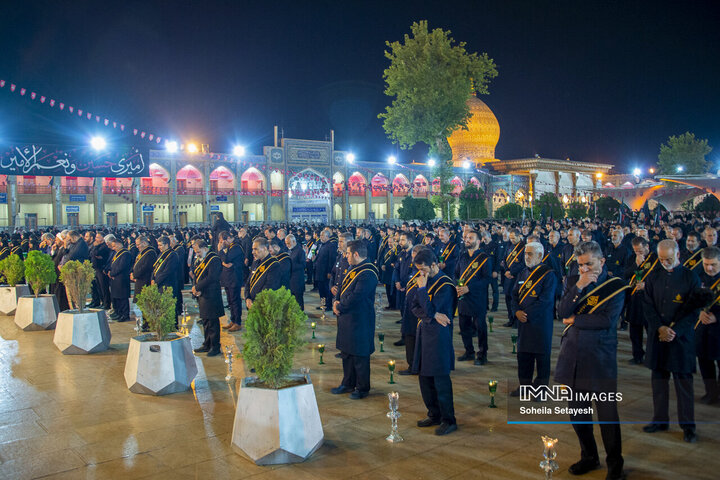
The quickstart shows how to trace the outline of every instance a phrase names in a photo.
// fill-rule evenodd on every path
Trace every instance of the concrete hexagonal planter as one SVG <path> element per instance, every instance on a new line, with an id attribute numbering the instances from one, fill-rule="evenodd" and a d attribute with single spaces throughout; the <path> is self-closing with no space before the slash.
<path id="1" fill-rule="evenodd" d="M 259 465 L 265 465 L 301 462 L 305 460 L 323 444 L 324 434 L 314 391 L 312 384 L 308 379 L 305 384 L 278 389 L 260 388 L 249 386 L 258 379 L 254 377 L 244 378 L 239 392 L 231 440 L 233 449 L 241 455 Z M 292 378 L 302 381 L 306 377 L 296 374 Z"/>
<path id="2" fill-rule="evenodd" d="M 5 315 L 14 315 L 16 311 L 18 300 L 20 297 L 31 295 L 28 285 L 24 284 L 21 284 L 14 287 L 8 286 L 4 286 L 0 287 L 0 314 Z"/>
<path id="3" fill-rule="evenodd" d="M 166 335 L 169 340 L 155 341 L 155 334 L 146 334 L 131 338 L 124 373 L 127 385 L 131 392 L 136 393 L 155 395 L 164 395 L 183 391 L 189 389 L 192 382 L 198 372 L 189 337 L 176 334 Z"/>
<path id="4" fill-rule="evenodd" d="M 44 294 L 37 297 L 30 295 L 20 297 L 17 301 L 17 307 L 14 320 L 17 326 L 25 331 L 49 330 L 55 328 L 59 311 L 59 305 L 55 295 L 50 295 Z"/>
<path id="5" fill-rule="evenodd" d="M 69 310 L 61 312 L 58 316 L 53 342 L 60 349 L 63 354 L 90 354 L 106 350 L 110 344 L 111 334 L 105 310 L 100 309 L 88 309 L 81 313 L 77 310 Z"/>

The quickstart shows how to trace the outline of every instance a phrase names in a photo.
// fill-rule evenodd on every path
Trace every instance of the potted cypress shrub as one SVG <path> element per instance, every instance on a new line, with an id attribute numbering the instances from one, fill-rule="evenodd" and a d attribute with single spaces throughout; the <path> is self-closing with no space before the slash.
<path id="1" fill-rule="evenodd" d="M 258 294 L 247 316 L 243 355 L 247 364 L 255 369 L 257 376 L 244 378 L 238 394 L 232 437 L 232 447 L 236 452 L 260 465 L 291 463 L 304 461 L 323 444 L 324 434 L 313 387 L 309 375 L 291 374 L 294 354 L 303 344 L 302 338 L 305 328 L 306 317 L 289 291 L 283 287 L 278 290 L 264 290 Z"/>
<path id="2" fill-rule="evenodd" d="M 63 311 L 58 316 L 54 338 L 54 342 L 63 354 L 89 354 L 106 350 L 110 345 L 111 334 L 105 310 L 99 309 L 86 309 L 85 304 L 87 297 L 90 292 L 95 273 L 91 263 L 87 259 L 83 262 L 72 260 L 64 264 L 60 269 L 60 280 L 64 284 L 71 306 L 75 306 L 75 309 Z"/>
<path id="3" fill-rule="evenodd" d="M 143 288 L 137 298 L 137 304 L 152 333 L 145 334 L 131 338 L 124 373 L 127 385 L 131 392 L 155 395 L 164 395 L 188 390 L 198 372 L 189 337 L 174 332 L 176 319 L 175 311 L 176 301 L 171 288 L 164 288 L 161 293 L 156 285 L 148 285 Z"/>
<path id="4" fill-rule="evenodd" d="M 18 299 L 15 321 L 16 325 L 26 331 L 51 329 L 55 328 L 59 307 L 56 296 L 51 294 L 40 294 L 47 290 L 48 286 L 56 281 L 55 266 L 51 256 L 38 251 L 30 251 L 24 263 L 24 270 L 25 278 L 35 294 L 23 296 Z"/>
<path id="5" fill-rule="evenodd" d="M 17 299 L 25 295 L 30 295 L 30 291 L 27 284 L 18 284 L 22 281 L 24 273 L 24 267 L 22 259 L 17 255 L 13 254 L 0 261 L 0 275 L 3 281 L 7 286 L 0 287 L 0 314 L 7 315 L 14 315 L 17 307 Z"/>

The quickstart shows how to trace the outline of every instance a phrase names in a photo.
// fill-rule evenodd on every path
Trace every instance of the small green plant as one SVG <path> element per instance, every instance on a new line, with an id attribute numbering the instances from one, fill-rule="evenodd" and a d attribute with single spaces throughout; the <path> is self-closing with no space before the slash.
<path id="1" fill-rule="evenodd" d="M 23 279 L 24 273 L 24 267 L 22 259 L 17 255 L 13 254 L 0 261 L 0 273 L 7 284 L 13 287 L 17 285 Z"/>
<path id="2" fill-rule="evenodd" d="M 31 285 L 36 297 L 50 285 L 56 281 L 57 277 L 54 263 L 51 256 L 34 250 L 29 252 L 27 258 L 24 263 L 25 267 L 25 277 L 27 282 Z"/>
<path id="3" fill-rule="evenodd" d="M 95 273 L 91 263 L 87 260 L 81 263 L 75 260 L 71 260 L 64 264 L 60 269 L 60 280 L 65 286 L 67 294 L 79 313 L 83 313 L 87 296 L 90 292 Z"/>
<path id="4" fill-rule="evenodd" d="M 176 301 L 171 288 L 165 287 L 161 293 L 156 285 L 147 285 L 141 291 L 137 298 L 137 304 L 141 311 L 151 330 L 155 332 L 158 341 L 162 341 L 166 335 L 175 329 L 176 318 L 175 311 Z"/>
<path id="5" fill-rule="evenodd" d="M 254 367 L 260 381 L 272 388 L 280 388 L 285 382 L 292 367 L 294 354 L 304 343 L 302 337 L 305 331 L 306 318 L 292 294 L 286 288 L 282 287 L 277 290 L 264 290 L 259 293 L 248 313 L 244 337 L 246 341 L 243 350 L 243 355 L 248 364 Z"/>

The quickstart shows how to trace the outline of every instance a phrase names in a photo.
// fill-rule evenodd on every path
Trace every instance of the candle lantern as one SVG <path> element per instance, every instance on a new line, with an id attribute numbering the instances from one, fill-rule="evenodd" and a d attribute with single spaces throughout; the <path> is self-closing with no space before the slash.
<path id="1" fill-rule="evenodd" d="M 494 318 L 493 316 L 488 316 L 487 319 L 488 319 L 489 331 L 489 332 L 493 332 L 493 328 Z"/>
<path id="2" fill-rule="evenodd" d="M 326 363 L 323 360 L 323 356 L 325 349 L 325 345 L 323 344 L 319 344 L 317 347 L 320 354 L 320 357 L 319 364 L 322 365 Z"/>
<path id="3" fill-rule="evenodd" d="M 395 384 L 394 378 L 395 364 L 395 360 L 392 360 L 388 361 L 388 367 L 390 374 L 390 379 L 389 384 Z"/>
<path id="4" fill-rule="evenodd" d="M 381 332 L 377 334 L 378 335 L 380 347 L 380 352 L 384 352 L 384 344 L 385 334 Z"/>
<path id="5" fill-rule="evenodd" d="M 316 327 L 316 322 L 311 322 L 312 334 L 312 339 L 316 339 L 316 335 L 315 331 Z"/>
<path id="6" fill-rule="evenodd" d="M 518 335 L 516 334 L 511 334 L 512 347 L 512 354 L 517 354 L 517 350 L 516 350 Z"/>
<path id="7" fill-rule="evenodd" d="M 497 381 L 495 380 L 490 380 L 488 384 L 490 394 L 491 398 L 491 401 L 488 407 L 489 408 L 497 408 L 496 404 L 495 403 L 495 396 L 497 389 Z"/>
<path id="8" fill-rule="evenodd" d="M 544 445 L 544 449 L 543 454 L 544 460 L 539 463 L 540 467 L 545 473 L 545 480 L 552 479 L 553 473 L 559 469 L 559 465 L 555 460 L 557 453 L 555 447 L 559 439 L 553 439 L 546 436 L 542 436 L 542 440 Z"/>
<path id="9" fill-rule="evenodd" d="M 391 434 L 385 439 L 389 442 L 394 443 L 403 441 L 403 437 L 399 435 L 398 430 L 397 420 L 401 415 L 398 410 L 399 406 L 399 392 L 393 392 L 388 394 L 389 406 L 389 411 L 386 416 L 391 419 Z"/>

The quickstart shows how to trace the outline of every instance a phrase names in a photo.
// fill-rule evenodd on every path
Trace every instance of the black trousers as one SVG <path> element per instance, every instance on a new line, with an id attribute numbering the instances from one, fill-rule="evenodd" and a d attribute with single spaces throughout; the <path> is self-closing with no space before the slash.
<path id="1" fill-rule="evenodd" d="M 548 385 L 550 373 L 550 353 L 545 354 L 537 353 L 523 352 L 517 351 L 518 373 L 518 377 L 520 385 Z M 537 365 L 537 377 L 533 382 L 533 371 Z"/>
<path id="2" fill-rule="evenodd" d="M 128 296 L 123 298 L 112 298 L 112 305 L 114 310 L 118 317 L 118 321 L 122 322 L 130 320 L 130 315 L 129 300 Z"/>
<path id="3" fill-rule="evenodd" d="M 292 289 L 291 287 L 291 293 L 295 298 L 302 311 L 304 311 L 304 298 L 305 284 L 304 282 L 296 289 Z"/>
<path id="4" fill-rule="evenodd" d="M 706 394 L 716 399 L 720 393 L 720 378 L 718 375 L 720 372 L 720 360 L 715 360 L 698 357 L 698 363 L 700 371 L 704 384 Z M 716 362 L 718 366 L 716 370 Z"/>
<path id="5" fill-rule="evenodd" d="M 629 322 L 629 335 L 631 342 L 633 359 L 640 360 L 644 357 L 645 352 L 643 344 L 644 331 L 645 329 L 644 321 L 639 321 L 635 320 Z"/>
<path id="6" fill-rule="evenodd" d="M 609 476 L 620 476 L 623 470 L 623 464 L 621 434 L 616 402 L 595 402 L 598 422 L 616 422 L 614 423 L 600 423 L 601 435 L 606 454 L 606 461 Z M 573 427 L 580 443 L 582 459 L 598 460 L 599 456 L 594 436 L 592 423 L 573 423 Z M 592 422 L 592 413 L 585 414 L 571 415 L 571 422 Z M 567 403 L 570 408 L 586 408 L 592 406 L 592 401 L 571 401 Z M 574 390 L 575 395 L 580 391 Z"/>
<path id="7" fill-rule="evenodd" d="M 411 369 L 413 364 L 414 358 L 414 353 L 416 342 L 416 335 L 404 335 L 403 338 L 405 342 L 405 347 L 406 359 L 410 369 Z"/>
<path id="8" fill-rule="evenodd" d="M 419 375 L 419 384 L 422 397 L 428 411 L 427 416 L 432 419 L 437 420 L 451 424 L 456 424 L 456 419 L 454 413 L 454 406 L 452 384 L 450 375 L 434 376 L 425 376 Z"/>
<path id="9" fill-rule="evenodd" d="M 332 310 L 332 295 L 330 290 L 329 281 L 327 278 L 321 278 L 318 282 L 318 291 L 320 298 L 325 298 L 325 310 Z"/>
<path id="10" fill-rule="evenodd" d="M 109 279 L 101 270 L 95 269 L 95 278 L 97 282 L 101 298 L 101 303 L 105 309 L 109 309 L 111 306 L 111 296 L 109 288 Z"/>
<path id="11" fill-rule="evenodd" d="M 97 279 L 96 277 L 92 282 L 91 287 L 91 291 L 92 305 L 100 305 L 102 304 L 102 300 L 100 290 Z"/>
<path id="12" fill-rule="evenodd" d="M 459 314 L 459 321 L 460 333 L 466 353 L 474 353 L 475 349 L 473 343 L 474 337 L 478 336 L 478 355 L 481 356 L 487 355 L 488 346 L 487 339 L 487 325 L 485 319 L 486 312 L 478 312 L 478 314 L 473 316 Z"/>
<path id="13" fill-rule="evenodd" d="M 677 400 L 677 404 L 678 422 L 683 430 L 689 429 L 694 431 L 695 427 L 694 416 L 693 379 L 691 373 L 680 373 L 672 372 Z M 653 398 L 653 408 L 654 410 L 652 422 L 660 424 L 669 424 L 669 380 L 671 372 L 664 370 L 652 370 L 651 378 Z"/>
<path id="14" fill-rule="evenodd" d="M 229 308 L 230 310 L 230 321 L 235 324 L 240 325 L 241 323 L 242 309 L 242 302 L 240 292 L 242 288 L 238 285 L 234 285 L 229 287 L 225 287 L 225 290 Z"/>
<path id="15" fill-rule="evenodd" d="M 517 325 L 517 321 L 516 317 L 512 314 L 512 307 L 511 309 L 512 297 L 510 293 L 511 292 L 505 292 L 505 301 L 508 314 L 508 321 L 512 326 L 516 326 Z"/>
<path id="16" fill-rule="evenodd" d="M 203 347 L 208 347 L 212 350 L 220 350 L 220 325 L 219 318 L 212 318 L 210 319 L 201 319 L 203 325 L 204 331 L 204 338 Z"/>
<path id="17" fill-rule="evenodd" d="M 390 309 L 395 309 L 396 307 L 396 301 L 395 290 L 394 285 L 391 283 L 393 282 L 389 282 L 385 284 L 385 289 L 388 302 Z"/>
<path id="18" fill-rule="evenodd" d="M 492 303 L 491 310 L 497 310 L 499 302 L 499 291 L 498 278 L 491 278 L 489 282 L 492 290 Z"/>
<path id="19" fill-rule="evenodd" d="M 370 356 L 359 356 L 342 353 L 343 376 L 342 383 L 343 386 L 357 390 L 360 392 L 368 392 L 370 389 Z"/>

